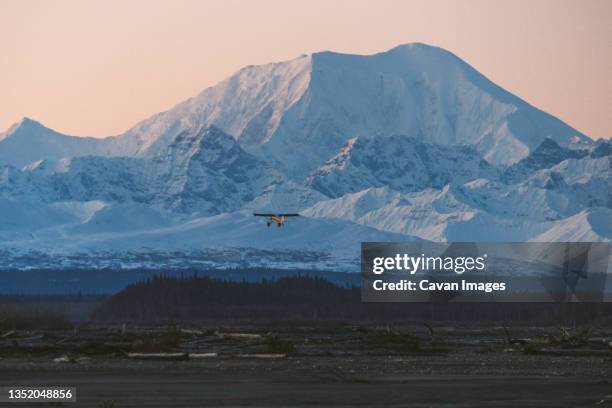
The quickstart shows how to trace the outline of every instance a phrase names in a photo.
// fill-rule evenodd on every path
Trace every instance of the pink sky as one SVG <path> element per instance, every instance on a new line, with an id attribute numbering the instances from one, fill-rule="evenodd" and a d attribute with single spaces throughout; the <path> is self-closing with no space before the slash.
<path id="1" fill-rule="evenodd" d="M 69 134 L 103 136 L 118 134 L 154 113 L 164 110 L 214 84 L 245 65 L 290 59 L 302 54 L 323 50 L 367 54 L 386 50 L 401 43 L 422 42 L 443 47 L 455 53 L 499 85 L 593 137 L 612 137 L 612 0 L 507 1 L 388 1 L 382 0 L 360 1 L 251 1 L 53 0 L 0 0 L 0 132 L 24 116 L 29 116 L 56 130 Z"/>

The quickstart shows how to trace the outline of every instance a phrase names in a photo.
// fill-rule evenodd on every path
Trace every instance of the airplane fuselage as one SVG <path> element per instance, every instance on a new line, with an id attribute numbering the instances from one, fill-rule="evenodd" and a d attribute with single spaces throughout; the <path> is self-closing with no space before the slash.
<path id="1" fill-rule="evenodd" d="M 278 227 L 280 227 L 284 226 L 285 222 L 285 217 L 283 216 L 271 216 L 267 224 L 269 227 L 273 222 L 277 224 Z"/>

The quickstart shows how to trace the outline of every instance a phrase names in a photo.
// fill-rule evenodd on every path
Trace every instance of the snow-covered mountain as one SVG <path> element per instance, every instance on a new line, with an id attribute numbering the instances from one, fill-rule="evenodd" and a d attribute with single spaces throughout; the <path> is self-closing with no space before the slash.
<path id="1" fill-rule="evenodd" d="M 297 177 L 305 176 L 327 161 L 351 138 L 400 134 L 413 136 L 425 142 L 447 145 L 464 144 L 474 146 L 486 160 L 493 164 L 512 164 L 524 157 L 549 136 L 564 147 L 572 140 L 589 143 L 587 137 L 555 118 L 535 108 L 494 84 L 452 53 L 439 48 L 418 44 L 401 45 L 387 52 L 367 56 L 322 52 L 284 62 L 244 68 L 228 79 L 167 111 L 154 116 L 140 123 L 120 137 L 130 152 L 136 149 L 139 156 L 153 156 L 168 145 L 180 130 L 202 124 L 214 124 L 236 138 L 242 146 L 249 147 L 281 164 L 285 172 Z"/>
<path id="2" fill-rule="evenodd" d="M 38 160 L 56 160 L 66 157 L 72 157 L 90 155 L 108 156 L 113 152 L 111 146 L 116 138 L 99 139 L 91 137 L 78 137 L 65 135 L 54 131 L 29 118 L 24 118 L 12 126 L 5 132 L 0 134 L 0 164 L 9 164 L 17 167 L 21 167 Z"/>
<path id="3" fill-rule="evenodd" d="M 246 67 L 221 83 L 168 110 L 143 121 L 122 135 L 101 139 L 67 137 L 26 118 L 0 136 L 0 250 L 61 252 L 158 250 L 239 247 L 323 251 L 356 259 L 360 240 L 509 241 L 550 240 L 612 240 L 612 143 L 601 140 L 597 142 L 500 88 L 450 52 L 421 44 L 410 44 L 374 55 L 364 56 L 322 52 L 279 63 Z M 305 216 L 283 230 L 270 229 L 249 214 L 255 210 L 300 212 Z"/>
<path id="4" fill-rule="evenodd" d="M 243 147 L 249 147 L 283 165 L 286 172 L 302 177 L 313 171 L 331 158 L 351 138 L 399 134 L 413 136 L 425 142 L 447 145 L 464 144 L 474 146 L 489 163 L 511 165 L 526 156 L 546 138 L 552 138 L 562 146 L 567 146 L 571 141 L 589 143 L 590 139 L 559 120 L 537 109 L 494 84 L 451 52 L 422 44 L 408 44 L 380 53 L 368 56 L 321 52 L 284 62 L 245 67 L 229 78 L 168 110 L 143 121 L 117 137 L 98 140 L 96 149 L 71 138 L 62 138 L 54 147 L 34 145 L 21 162 L 46 159 L 65 151 L 67 156 L 100 154 L 154 157 L 164 150 L 181 131 L 205 125 L 215 125 L 238 140 Z M 6 142 L 11 139 L 20 139 L 10 133 L 0 144 L 0 164 L 24 164 L 10 161 L 17 144 Z M 75 143 L 83 145 L 82 152 L 72 147 Z"/>

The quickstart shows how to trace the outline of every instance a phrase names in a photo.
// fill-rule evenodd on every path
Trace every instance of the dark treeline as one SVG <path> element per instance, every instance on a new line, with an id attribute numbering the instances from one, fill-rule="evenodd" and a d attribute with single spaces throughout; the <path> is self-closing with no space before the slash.
<path id="1" fill-rule="evenodd" d="M 182 278 L 157 276 L 130 285 L 97 308 L 92 315 L 93 320 L 101 321 L 153 323 L 158 322 L 184 322 L 221 319 L 254 320 L 338 320 L 379 322 L 402 321 L 495 321 L 563 323 L 612 322 L 612 304 L 600 303 L 575 303 L 571 304 L 535 303 L 361 303 L 360 290 L 357 286 L 338 286 L 321 277 L 299 276 L 279 278 L 275 280 L 263 279 L 255 282 L 222 280 L 194 275 Z"/>
<path id="2" fill-rule="evenodd" d="M 56 324 L 44 324 L 40 325 L 36 322 L 67 320 L 73 322 L 87 321 L 91 312 L 109 297 L 104 295 L 89 295 L 76 293 L 67 295 L 31 294 L 22 294 L 0 295 L 0 328 L 39 328 L 49 326 L 60 326 Z"/>
<path id="3" fill-rule="evenodd" d="M 107 299 L 109 295 L 78 293 L 64 294 L 48 294 L 44 293 L 32 294 L 26 293 L 4 294 L 0 294 L 0 304 L 55 304 L 78 303 L 100 302 Z"/>

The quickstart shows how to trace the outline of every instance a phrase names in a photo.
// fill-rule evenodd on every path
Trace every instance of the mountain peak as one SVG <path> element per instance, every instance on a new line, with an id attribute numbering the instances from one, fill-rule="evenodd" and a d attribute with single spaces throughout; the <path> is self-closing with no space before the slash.
<path id="1" fill-rule="evenodd" d="M 591 157 L 595 158 L 604 157 L 610 155 L 612 155 L 612 140 L 607 140 L 601 139 L 596 142 L 595 146 L 592 150 L 591 153 Z"/>
<path id="2" fill-rule="evenodd" d="M 580 159 L 588 154 L 588 150 L 575 150 L 563 147 L 551 138 L 547 137 L 526 157 L 521 160 L 507 169 L 504 175 L 506 181 L 513 182 L 520 181 L 527 175 L 537 170 L 551 167 L 567 159 Z"/>
<path id="3" fill-rule="evenodd" d="M 177 134 L 177 135 L 169 147 L 176 147 L 182 145 L 186 145 L 205 148 L 210 148 L 214 146 L 221 148 L 222 150 L 226 150 L 237 144 L 236 140 L 230 135 L 225 132 L 220 128 L 214 125 L 203 125 L 197 128 L 187 129 Z"/>
<path id="4" fill-rule="evenodd" d="M 448 51 L 442 48 L 424 43 L 420 42 L 414 42 L 410 43 L 406 43 L 400 44 L 394 47 L 386 52 L 407 51 L 437 51 L 441 52 L 448 53 Z"/>
<path id="5" fill-rule="evenodd" d="M 38 129 L 43 129 L 50 130 L 39 122 L 32 119 L 28 117 L 23 117 L 22 119 L 10 126 L 10 128 L 5 132 L 0 134 L 0 140 L 7 138 L 12 135 L 18 133 L 18 131 L 24 131 L 28 132 L 31 131 L 35 131 Z"/>
<path id="6" fill-rule="evenodd" d="M 536 152 L 548 151 L 553 150 L 563 150 L 563 148 L 555 141 L 551 138 L 550 137 L 546 137 L 542 142 L 534 151 L 532 154 L 536 154 Z"/>
<path id="7" fill-rule="evenodd" d="M 440 47 L 418 42 L 411 43 L 402 43 L 387 50 L 370 54 L 356 54 L 332 51 L 333 50 L 326 50 L 312 53 L 313 56 L 324 55 L 334 55 L 359 58 L 364 58 L 383 55 L 387 54 L 398 53 L 429 52 L 437 52 L 441 54 L 448 54 L 455 55 L 450 52 Z M 303 56 L 307 56 L 305 53 Z"/>
<path id="8" fill-rule="evenodd" d="M 9 128 L 7 132 L 0 134 L 0 164 L 8 164 L 20 168 L 37 161 L 46 159 L 57 160 L 67 157 L 74 157 L 92 155 L 105 156 L 109 154 L 108 144 L 113 139 L 98 139 L 86 137 L 74 137 L 55 131 L 28 117 L 24 117 Z"/>
<path id="9" fill-rule="evenodd" d="M 243 155 L 244 151 L 240 147 L 234 138 L 215 125 L 203 125 L 197 128 L 186 129 L 178 133 L 165 151 L 157 155 L 154 159 L 157 163 L 166 161 L 170 163 L 188 162 L 191 160 L 197 160 L 210 163 L 217 162 L 223 163 L 224 159 L 230 161 L 234 158 Z"/>
<path id="10" fill-rule="evenodd" d="M 29 117 L 25 116 L 18 122 L 16 122 L 20 125 L 38 125 L 42 126 L 41 123 Z"/>

